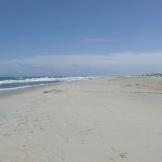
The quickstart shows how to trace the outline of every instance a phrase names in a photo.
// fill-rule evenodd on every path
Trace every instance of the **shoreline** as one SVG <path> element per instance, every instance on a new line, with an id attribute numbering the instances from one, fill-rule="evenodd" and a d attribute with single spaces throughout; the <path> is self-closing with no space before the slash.
<path id="1" fill-rule="evenodd" d="M 0 77 L 0 92 L 11 91 L 21 90 L 34 87 L 40 87 L 46 85 L 61 83 L 68 82 L 78 81 L 83 80 L 87 80 L 91 79 L 98 78 L 97 76 L 79 76 L 77 77 L 60 77 L 62 78 L 56 77 L 21 77 L 23 78 L 18 77 L 12 78 L 14 77 Z"/>
<path id="2" fill-rule="evenodd" d="M 15 95 L 20 93 L 24 93 L 30 91 L 32 91 L 38 89 L 50 87 L 57 85 L 66 84 L 75 83 L 73 82 L 77 82 L 88 81 L 86 80 L 75 80 L 77 81 L 62 82 L 58 82 L 50 83 L 42 85 L 35 85 L 27 87 L 21 88 L 22 87 L 18 88 L 18 87 L 14 89 L 5 90 L 4 88 L 4 90 L 0 90 L 0 98 L 3 97 L 10 95 L 14 95 L 15 93 Z M 105 79 L 110 79 L 112 78 L 117 79 L 132 78 L 139 78 L 148 79 L 146 78 L 151 79 L 155 79 L 153 78 L 160 79 L 161 81 L 162 77 L 160 76 L 140 76 L 136 75 L 138 76 L 97 76 L 93 78 L 87 80 Z"/>
<path id="3" fill-rule="evenodd" d="M 77 81 L 62 82 L 58 82 L 52 83 L 41 85 L 35 85 L 30 87 L 20 88 L 8 90 L 1 90 L 0 93 L 0 98 L 2 97 L 6 97 L 12 95 L 16 95 L 21 93 L 25 93 L 28 92 L 42 89 L 46 88 L 50 88 L 51 87 L 60 85 L 69 84 L 77 82 L 85 81 L 87 80 L 75 80 Z M 93 79 L 88 79 L 91 80 Z M 95 79 L 97 79 L 96 77 Z"/>

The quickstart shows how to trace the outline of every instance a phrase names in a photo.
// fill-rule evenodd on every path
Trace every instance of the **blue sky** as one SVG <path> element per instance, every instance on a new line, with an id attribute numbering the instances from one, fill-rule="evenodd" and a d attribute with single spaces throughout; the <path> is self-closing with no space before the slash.
<path id="1" fill-rule="evenodd" d="M 1 67 L 3 65 L 3 70 L 0 74 L 10 75 L 8 68 L 4 66 L 4 62 L 17 59 L 22 60 L 43 56 L 49 58 L 49 55 L 56 56 L 63 55 L 73 59 L 73 55 L 84 55 L 95 55 L 99 56 L 104 55 L 108 56 L 114 53 L 120 53 L 121 56 L 130 53 L 140 54 L 145 53 L 145 61 L 147 58 L 147 53 L 153 55 L 158 58 L 162 49 L 162 23 L 161 19 L 162 11 L 162 0 L 0 0 L 0 53 Z M 31 67 L 26 66 L 25 70 L 20 73 L 27 73 L 35 70 Z M 20 67 L 11 73 L 14 75 L 18 73 Z M 53 74 L 53 70 L 45 70 L 45 73 Z M 153 65 L 150 61 L 148 66 L 152 67 Z M 156 71 L 162 71 L 161 66 Z M 91 62 L 96 60 L 88 60 Z M 102 65 L 102 60 L 99 64 Z M 102 67 L 95 67 L 99 69 Z"/>

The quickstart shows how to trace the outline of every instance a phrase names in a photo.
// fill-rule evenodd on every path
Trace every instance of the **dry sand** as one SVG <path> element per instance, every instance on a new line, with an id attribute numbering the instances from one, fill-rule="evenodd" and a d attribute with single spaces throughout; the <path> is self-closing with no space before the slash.
<path id="1" fill-rule="evenodd" d="M 162 162 L 162 78 L 135 78 L 105 78 L 73 83 L 68 83 L 60 85 L 43 87 L 18 93 L 14 95 L 7 95 L 4 97 L 0 96 L 0 162 Z"/>

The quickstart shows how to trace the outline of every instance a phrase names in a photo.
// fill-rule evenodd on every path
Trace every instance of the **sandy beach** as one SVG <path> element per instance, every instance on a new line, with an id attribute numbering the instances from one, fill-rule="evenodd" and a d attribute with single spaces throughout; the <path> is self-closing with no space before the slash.
<path id="1" fill-rule="evenodd" d="M 13 94 L 8 94 L 4 96 L 0 95 L 0 162 L 162 162 L 162 78 L 158 77 L 108 77 L 105 78 L 54 85 L 27 90 Z"/>

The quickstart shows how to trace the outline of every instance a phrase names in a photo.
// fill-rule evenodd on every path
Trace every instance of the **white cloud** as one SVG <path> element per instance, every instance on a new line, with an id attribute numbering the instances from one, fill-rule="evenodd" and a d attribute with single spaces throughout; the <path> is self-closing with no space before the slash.
<path id="1" fill-rule="evenodd" d="M 31 57 L 32 58 L 18 59 L 6 60 L 0 61 L 0 75 L 9 74 L 22 74 L 26 75 L 31 74 L 38 75 L 42 74 L 43 75 L 56 73 L 59 74 L 88 74 L 98 74 L 96 75 L 102 74 L 106 74 L 110 75 L 114 74 L 130 74 L 158 72 L 162 72 L 162 52 L 156 53 L 134 53 L 128 52 L 130 53 L 118 53 L 103 55 L 100 54 L 96 55 L 51 55 Z"/>

